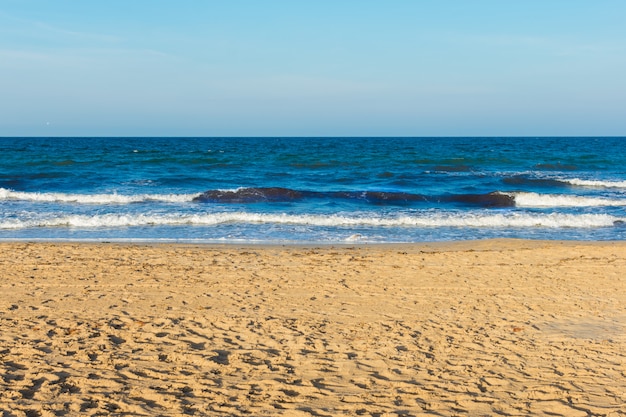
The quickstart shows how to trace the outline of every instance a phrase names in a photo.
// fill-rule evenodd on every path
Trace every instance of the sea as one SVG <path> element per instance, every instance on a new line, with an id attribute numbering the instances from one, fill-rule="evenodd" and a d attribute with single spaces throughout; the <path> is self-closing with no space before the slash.
<path id="1" fill-rule="evenodd" d="M 626 240 L 626 137 L 417 137 L 229 138 L 160 137 L 104 138 L 92 137 L 14 138 L 4 137 L 0 139 L 0 241 L 76 241 L 271 244 L 367 244 L 448 241 L 501 238 L 584 240 L 595 241 Z"/>

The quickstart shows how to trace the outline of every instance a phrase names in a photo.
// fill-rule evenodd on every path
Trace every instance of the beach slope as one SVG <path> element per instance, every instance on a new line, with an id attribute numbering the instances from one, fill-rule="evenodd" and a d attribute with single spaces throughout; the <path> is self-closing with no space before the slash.
<path id="1" fill-rule="evenodd" d="M 219 246 L 20 243 L 0 243 L 0 408 L 6 416 L 115 415 L 124 416 L 224 415 L 311 416 L 360 415 L 550 415 L 555 416 L 626 415 L 626 243 L 598 243 L 491 240 L 459 243 L 341 247 Z"/>

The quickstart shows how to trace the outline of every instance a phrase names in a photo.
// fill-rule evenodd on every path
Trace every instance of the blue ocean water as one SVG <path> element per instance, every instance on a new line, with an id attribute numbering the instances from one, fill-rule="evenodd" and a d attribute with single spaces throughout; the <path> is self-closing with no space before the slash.
<path id="1" fill-rule="evenodd" d="M 539 239 L 626 240 L 626 152 L 621 138 L 467 138 L 0 138 L 0 240 L 50 240 L 285 243 L 365 243 L 439 241 L 505 237 Z"/>

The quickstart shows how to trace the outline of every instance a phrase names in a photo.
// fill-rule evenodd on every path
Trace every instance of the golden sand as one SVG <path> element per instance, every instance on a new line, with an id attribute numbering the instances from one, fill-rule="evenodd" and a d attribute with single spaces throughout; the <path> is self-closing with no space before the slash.
<path id="1" fill-rule="evenodd" d="M 8 416 L 175 416 L 277 416 L 548 415 L 553 416 L 626 415 L 626 244 L 494 240 L 451 244 L 340 247 L 182 246 L 94 244 L 0 243 L 0 409 Z"/>

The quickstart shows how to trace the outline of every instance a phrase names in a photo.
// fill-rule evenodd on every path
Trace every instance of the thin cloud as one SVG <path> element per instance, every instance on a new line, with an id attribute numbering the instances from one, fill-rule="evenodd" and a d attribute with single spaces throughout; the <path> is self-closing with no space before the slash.
<path id="1" fill-rule="evenodd" d="M 522 35 L 499 34 L 481 35 L 454 34 L 447 37 L 448 41 L 466 46 L 469 45 L 488 48 L 498 47 L 509 48 L 526 48 L 549 52 L 561 56 L 566 56 L 596 54 L 611 54 L 624 52 L 624 44 L 602 41 L 594 42 L 589 40 L 573 39 L 569 39 L 564 37 L 548 36 Z"/>
<path id="2" fill-rule="evenodd" d="M 126 40 L 119 36 L 115 35 L 73 30 L 67 28 L 61 27 L 37 20 L 31 19 L 27 19 L 19 17 L 0 11 L 0 20 L 6 20 L 11 21 L 20 25 L 19 30 L 11 29 L 11 33 L 39 37 L 50 41 L 50 37 L 65 38 L 68 40 L 107 43 L 118 43 Z M 3 31 L 7 31 L 6 27 Z"/>

